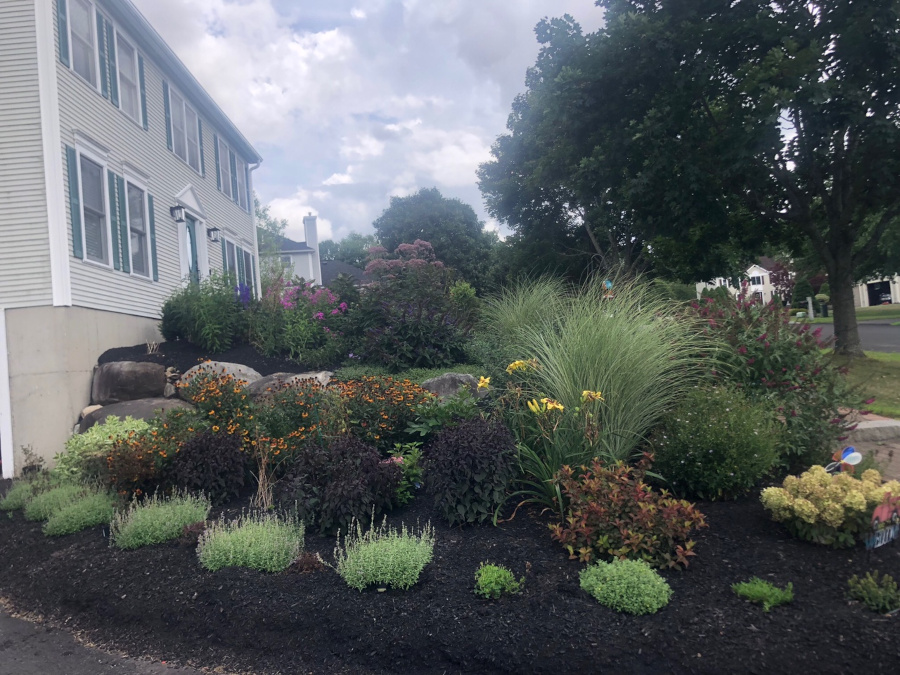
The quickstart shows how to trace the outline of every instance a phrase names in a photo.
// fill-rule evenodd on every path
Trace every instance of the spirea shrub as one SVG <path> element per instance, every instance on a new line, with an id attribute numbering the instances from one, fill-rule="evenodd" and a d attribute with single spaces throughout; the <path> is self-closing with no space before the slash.
<path id="1" fill-rule="evenodd" d="M 795 536 L 806 541 L 833 546 L 839 548 L 852 546 L 871 530 L 872 515 L 876 507 L 883 502 L 886 494 L 900 495 L 900 482 L 892 481 L 882 484 L 882 477 L 877 470 L 865 470 L 859 480 L 848 473 L 829 474 L 823 466 L 814 466 L 801 475 L 786 477 L 781 487 L 772 487 L 764 489 L 761 494 L 762 504 L 774 520 L 783 524 Z"/>
<path id="2" fill-rule="evenodd" d="M 240 436 L 208 430 L 197 434 L 185 442 L 177 452 L 171 463 L 170 474 L 172 482 L 176 487 L 193 492 L 201 492 L 207 495 L 214 504 L 221 504 L 238 495 L 244 484 L 246 465 L 246 456 L 242 451 L 242 441 Z"/>
<path id="3" fill-rule="evenodd" d="M 516 471 L 517 457 L 515 441 L 509 429 L 500 421 L 475 418 L 441 432 L 426 446 L 424 468 L 428 492 L 434 496 L 436 506 L 450 524 L 481 523 L 493 518 L 495 512 L 506 500 L 508 489 Z"/>
<path id="4" fill-rule="evenodd" d="M 588 567 L 580 573 L 580 586 L 603 605 L 617 611 L 637 615 L 653 614 L 669 603 L 673 591 L 664 579 L 643 560 L 615 560 L 609 563 L 601 561 Z"/>
<path id="5" fill-rule="evenodd" d="M 552 536 L 564 546 L 572 558 L 587 562 L 598 559 L 613 558 L 642 560 L 657 567 L 686 567 L 693 553 L 694 542 L 688 538 L 693 529 L 707 526 L 703 514 L 687 501 L 673 499 L 664 491 L 658 494 L 643 481 L 652 460 L 651 456 L 646 455 L 635 467 L 618 462 L 608 466 L 595 459 L 590 467 L 581 467 L 579 473 L 567 466 L 559 471 L 556 480 L 566 507 L 564 522 L 551 525 Z"/>
<path id="6" fill-rule="evenodd" d="M 324 446 L 314 444 L 303 447 L 294 454 L 293 464 L 277 487 L 278 500 L 287 508 L 296 508 L 298 516 L 311 527 L 316 527 L 322 533 L 332 533 L 339 529 L 346 530 L 353 520 L 366 520 L 373 511 L 377 515 L 391 507 L 397 498 L 397 491 L 401 478 L 401 469 L 398 463 L 390 459 L 383 459 L 375 448 L 352 436 L 346 435 L 333 440 Z"/>
<path id="7" fill-rule="evenodd" d="M 725 387 L 692 390 L 675 411 L 665 418 L 654 440 L 654 469 L 675 492 L 683 496 L 708 500 L 735 498 L 755 486 L 777 459 L 778 427 L 766 406 L 750 402 L 740 391 Z"/>
<path id="8" fill-rule="evenodd" d="M 87 479 L 92 480 L 102 478 L 97 469 L 103 464 L 108 452 L 115 442 L 136 435 L 150 428 L 146 421 L 127 416 L 123 421 L 115 416 L 109 416 L 103 423 L 94 425 L 83 433 L 74 435 L 66 441 L 64 452 L 56 455 L 54 473 L 77 480 Z"/>

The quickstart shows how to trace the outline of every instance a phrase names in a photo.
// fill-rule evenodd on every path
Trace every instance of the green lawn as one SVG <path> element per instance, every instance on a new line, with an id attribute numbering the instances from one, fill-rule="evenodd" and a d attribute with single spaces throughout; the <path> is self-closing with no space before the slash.
<path id="1" fill-rule="evenodd" d="M 881 305 L 873 307 L 865 307 L 857 308 L 857 321 L 876 320 L 891 320 L 900 319 L 900 304 L 892 304 L 890 305 Z M 829 308 L 829 317 L 825 318 L 818 317 L 810 322 L 808 319 L 796 319 L 800 321 L 817 324 L 823 323 L 832 324 L 833 322 L 832 310 Z"/>
<path id="2" fill-rule="evenodd" d="M 868 358 L 864 359 L 840 360 L 849 366 L 849 372 L 848 379 L 854 386 L 858 386 L 863 394 L 867 397 L 875 397 L 875 403 L 865 407 L 873 412 L 880 415 L 896 418 L 900 418 L 900 353 L 865 352 Z"/>

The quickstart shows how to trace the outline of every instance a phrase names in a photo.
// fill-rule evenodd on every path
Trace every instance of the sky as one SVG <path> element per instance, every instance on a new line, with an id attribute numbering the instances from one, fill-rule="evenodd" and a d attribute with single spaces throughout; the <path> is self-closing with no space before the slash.
<path id="1" fill-rule="evenodd" d="M 476 167 L 490 158 L 490 146 L 504 130 L 514 97 L 524 90 L 525 71 L 534 64 L 539 48 L 533 30 L 540 19 L 569 13 L 590 33 L 601 26 L 602 12 L 590 0 L 183 0 L 132 0 L 204 87 L 265 159 L 252 180 L 261 201 L 270 204 L 272 214 L 289 222 L 287 237 L 303 241 L 302 217 L 311 211 L 318 216 L 320 240 L 342 238 L 351 232 L 371 233 L 373 221 L 389 206 L 391 196 L 407 196 L 422 188 L 437 187 L 445 197 L 457 198 L 471 205 L 490 229 L 500 228 L 486 213 L 476 180 Z"/>

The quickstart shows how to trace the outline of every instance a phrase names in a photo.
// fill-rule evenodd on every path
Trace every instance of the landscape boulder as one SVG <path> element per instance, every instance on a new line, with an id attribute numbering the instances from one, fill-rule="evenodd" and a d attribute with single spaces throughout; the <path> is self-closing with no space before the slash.
<path id="1" fill-rule="evenodd" d="M 166 383 L 165 367 L 160 364 L 141 362 L 120 361 L 102 364 L 94 369 L 91 392 L 91 404 L 106 405 L 126 401 L 162 396 Z"/>
<path id="2" fill-rule="evenodd" d="M 303 381 L 312 380 L 324 387 L 328 385 L 333 374 L 331 371 L 320 371 L 318 372 L 309 372 L 295 375 L 286 381 L 287 385 L 292 385 Z"/>
<path id="3" fill-rule="evenodd" d="M 247 366 L 235 363 L 211 361 L 207 361 L 191 368 L 180 378 L 180 384 L 185 385 L 189 384 L 194 377 L 201 373 L 213 373 L 217 375 L 229 375 L 233 377 L 237 380 L 241 380 L 247 383 L 247 385 L 255 383 L 263 377 L 259 372 Z M 185 399 L 185 391 L 183 387 L 179 388 L 179 396 Z"/>
<path id="4" fill-rule="evenodd" d="M 480 398 L 487 394 L 487 390 L 478 390 L 478 380 L 473 376 L 469 374 L 457 373 L 446 373 L 446 374 L 424 381 L 421 386 L 428 391 L 434 394 L 443 400 L 451 398 L 464 388 L 468 388 L 474 397 Z"/>
<path id="5" fill-rule="evenodd" d="M 137 400 L 127 401 L 104 406 L 85 415 L 79 426 L 79 432 L 82 433 L 96 424 L 104 422 L 107 417 L 114 416 L 123 419 L 127 416 L 148 421 L 152 420 L 158 411 L 165 411 L 177 409 L 189 409 L 193 407 L 189 403 L 176 399 L 169 399 L 156 397 Z"/>
<path id="6" fill-rule="evenodd" d="M 265 376 L 248 385 L 246 389 L 253 400 L 266 396 L 264 395 L 281 387 L 296 374 L 294 373 L 279 372 Z"/>

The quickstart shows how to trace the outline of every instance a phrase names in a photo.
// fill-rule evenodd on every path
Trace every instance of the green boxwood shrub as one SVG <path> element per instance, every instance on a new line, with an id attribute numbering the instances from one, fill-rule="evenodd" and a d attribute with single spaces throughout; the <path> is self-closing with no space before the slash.
<path id="1" fill-rule="evenodd" d="M 651 614 L 668 604 L 672 594 L 671 589 L 665 580 L 644 561 L 632 560 L 615 560 L 610 563 L 600 562 L 587 568 L 580 573 L 580 587 L 590 594 L 603 605 L 618 611 L 636 615 Z"/>
<path id="2" fill-rule="evenodd" d="M 778 429 L 767 406 L 749 401 L 740 391 L 726 387 L 693 389 L 675 411 L 665 418 L 655 438 L 655 463 L 653 468 L 677 494 L 687 497 L 711 500 L 735 498 L 752 488 L 771 469 L 777 458 Z"/>
<path id="3" fill-rule="evenodd" d="M 52 515 L 43 526 L 44 534 L 50 536 L 60 536 L 75 533 L 93 526 L 109 524 L 115 513 L 115 497 L 105 492 L 89 492 L 79 499 L 62 508 Z"/>
<path id="4" fill-rule="evenodd" d="M 107 454 L 116 442 L 133 434 L 139 434 L 150 428 L 146 421 L 127 416 L 123 421 L 115 416 L 110 416 L 101 424 L 97 424 L 82 433 L 73 435 L 66 443 L 64 452 L 56 455 L 54 473 L 78 480 L 90 480 L 99 478 L 97 467 L 98 461 L 104 464 Z"/>
<path id="5" fill-rule="evenodd" d="M 515 594 L 519 592 L 524 582 L 524 578 L 518 582 L 510 570 L 503 566 L 481 563 L 475 575 L 475 594 L 486 599 L 499 599 L 503 593 Z"/>

